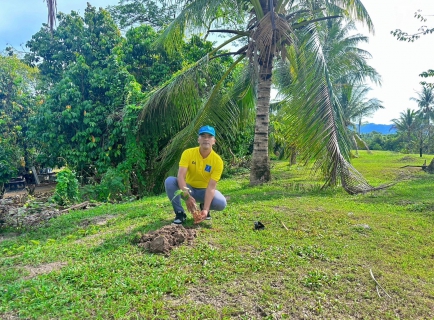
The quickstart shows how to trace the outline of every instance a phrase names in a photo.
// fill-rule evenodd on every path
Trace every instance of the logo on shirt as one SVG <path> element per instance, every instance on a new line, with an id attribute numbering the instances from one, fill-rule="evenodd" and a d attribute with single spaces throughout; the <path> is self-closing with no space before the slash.
<path id="1" fill-rule="evenodd" d="M 191 161 L 193 162 L 191 163 L 195 165 L 197 163 L 195 161 Z"/>
<path id="2" fill-rule="evenodd" d="M 212 167 L 210 165 L 206 165 L 205 167 L 205 171 L 208 172 L 210 172 Z"/>

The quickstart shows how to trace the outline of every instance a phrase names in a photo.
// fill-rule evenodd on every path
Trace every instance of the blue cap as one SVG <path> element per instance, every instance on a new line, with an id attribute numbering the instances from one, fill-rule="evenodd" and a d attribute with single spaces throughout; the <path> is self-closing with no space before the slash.
<path id="1" fill-rule="evenodd" d="M 202 127 L 199 130 L 199 135 L 204 134 L 206 133 L 211 135 L 214 136 L 215 136 L 215 129 L 212 127 L 207 125 Z"/>

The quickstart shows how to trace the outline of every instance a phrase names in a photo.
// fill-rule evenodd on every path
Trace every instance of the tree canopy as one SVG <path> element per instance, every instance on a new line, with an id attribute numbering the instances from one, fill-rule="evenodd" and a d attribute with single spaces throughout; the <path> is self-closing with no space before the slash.
<path id="1" fill-rule="evenodd" d="M 10 178 L 16 174 L 18 170 L 26 161 L 30 161 L 31 144 L 27 136 L 27 129 L 29 118 L 32 114 L 32 107 L 37 101 L 37 94 L 36 87 L 38 70 L 28 66 L 24 63 L 11 51 L 0 54 L 0 183 L 6 182 Z"/>

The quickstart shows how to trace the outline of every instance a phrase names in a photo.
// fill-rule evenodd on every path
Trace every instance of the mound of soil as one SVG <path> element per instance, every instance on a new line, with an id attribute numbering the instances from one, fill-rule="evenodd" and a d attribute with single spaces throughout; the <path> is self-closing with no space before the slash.
<path id="1" fill-rule="evenodd" d="M 139 235 L 138 246 L 149 252 L 154 253 L 162 253 L 167 254 L 175 247 L 180 245 L 184 243 L 191 244 L 196 236 L 196 229 L 187 229 L 180 225 L 168 225 L 159 229 L 145 234 Z"/>

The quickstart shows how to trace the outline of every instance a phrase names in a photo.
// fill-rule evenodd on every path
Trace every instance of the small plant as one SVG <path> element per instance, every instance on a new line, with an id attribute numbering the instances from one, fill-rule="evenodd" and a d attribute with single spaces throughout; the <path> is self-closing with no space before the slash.
<path id="1" fill-rule="evenodd" d="M 179 189 L 175 191 L 174 196 L 171 200 L 172 201 L 178 196 L 184 197 L 183 196 L 183 195 L 186 191 L 189 195 L 191 192 L 191 190 L 186 186 L 183 188 L 184 190 Z"/>
<path id="2" fill-rule="evenodd" d="M 327 274 L 317 270 L 313 271 L 309 272 L 307 276 L 303 279 L 303 285 L 309 288 L 313 289 L 317 289 L 324 286 L 325 285 L 330 285 L 334 283 L 336 283 L 339 278 L 338 274 L 333 276 L 334 277 L 329 277 Z"/>
<path id="3" fill-rule="evenodd" d="M 68 205 L 75 203 L 79 201 L 79 192 L 78 185 L 79 187 L 78 181 L 73 171 L 67 167 L 66 167 L 59 172 L 58 172 L 56 180 L 57 182 L 54 194 L 52 200 L 59 205 L 63 206 Z"/>
<path id="4" fill-rule="evenodd" d="M 328 259 L 323 249 L 319 248 L 318 246 L 314 245 L 313 246 L 309 245 L 310 246 L 300 246 L 292 247 L 293 252 L 298 256 L 303 259 L 310 260 L 315 260 L 315 259 L 323 261 L 327 261 Z"/>
<path id="5" fill-rule="evenodd" d="M 192 214 L 194 219 L 194 223 L 196 224 L 204 220 L 206 217 L 202 216 L 202 211 L 198 208 L 196 202 L 194 205 L 194 209 L 191 211 L 190 211 Z M 191 191 L 186 185 L 183 189 L 183 190 L 180 189 L 176 191 L 175 192 L 174 196 L 171 201 L 172 201 L 178 196 L 180 196 L 185 199 L 189 197 L 187 197 L 182 196 L 187 192 L 189 195 L 191 192 Z"/>

